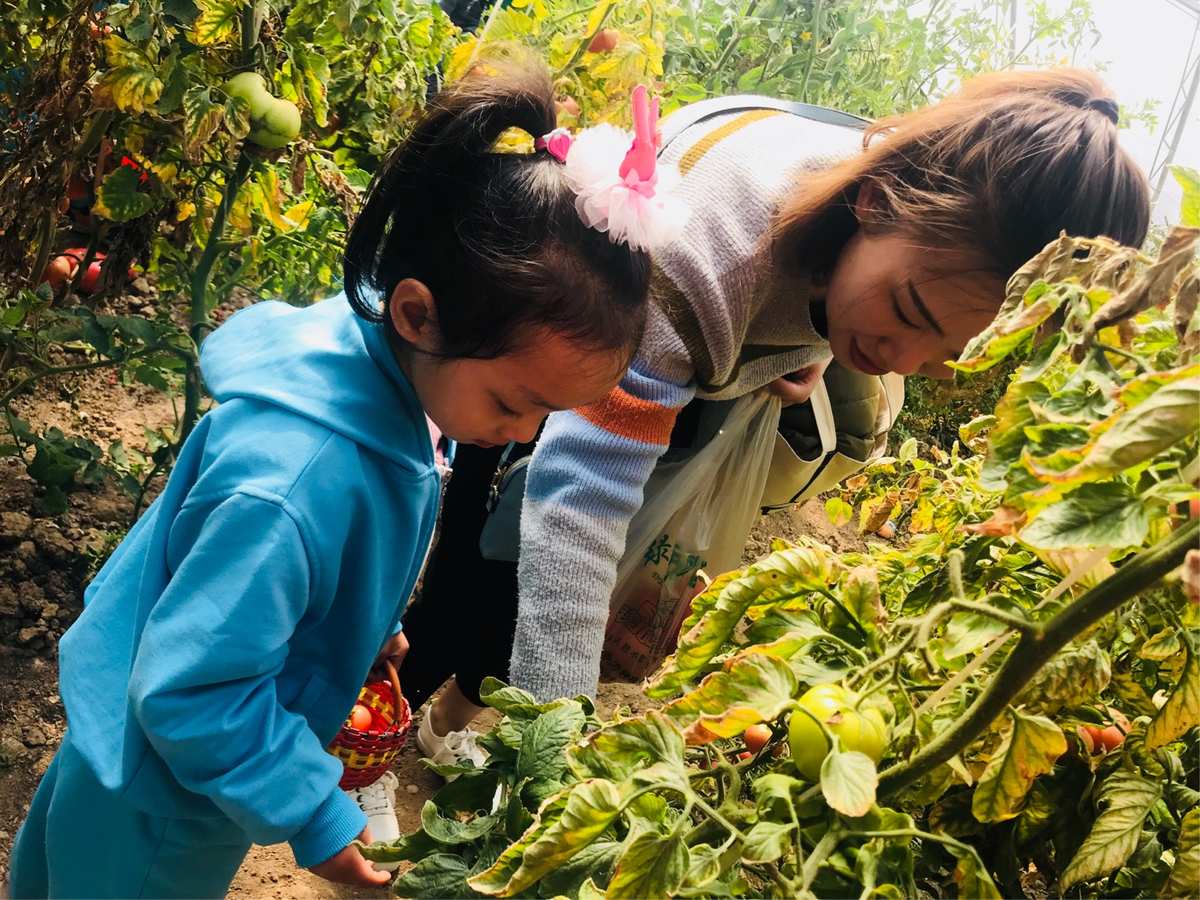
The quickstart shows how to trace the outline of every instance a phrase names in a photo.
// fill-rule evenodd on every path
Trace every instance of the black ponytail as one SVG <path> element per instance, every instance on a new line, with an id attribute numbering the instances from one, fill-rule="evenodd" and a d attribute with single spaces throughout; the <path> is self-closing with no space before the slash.
<path id="1" fill-rule="evenodd" d="M 408 138 L 388 156 L 371 183 L 365 204 L 348 237 L 344 266 L 346 293 L 357 314 L 373 322 L 385 320 L 381 303 L 405 277 L 421 281 L 431 290 L 437 309 L 444 357 L 492 358 L 515 350 L 523 335 L 540 326 L 562 334 L 590 348 L 632 351 L 641 334 L 649 273 L 649 258 L 582 224 L 562 164 L 542 151 L 531 155 L 493 152 L 495 141 L 508 128 L 519 128 L 537 138 L 557 125 L 553 89 L 547 70 L 531 58 L 512 51 L 479 64 L 474 72 L 436 95 Z"/>

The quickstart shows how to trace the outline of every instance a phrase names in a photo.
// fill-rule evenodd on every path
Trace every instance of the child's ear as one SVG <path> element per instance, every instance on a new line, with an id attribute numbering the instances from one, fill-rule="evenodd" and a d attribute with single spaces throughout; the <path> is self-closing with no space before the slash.
<path id="1" fill-rule="evenodd" d="M 437 323 L 436 309 L 432 294 L 424 283 L 414 279 L 404 279 L 398 283 L 389 300 L 388 315 L 398 335 L 408 344 L 419 350 L 432 353 L 438 348 L 440 334 Z"/>

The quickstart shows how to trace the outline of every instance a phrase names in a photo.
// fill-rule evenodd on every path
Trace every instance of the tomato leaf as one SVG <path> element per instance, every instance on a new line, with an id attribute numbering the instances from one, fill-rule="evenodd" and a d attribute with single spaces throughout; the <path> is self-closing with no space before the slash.
<path id="1" fill-rule="evenodd" d="M 1108 655 L 1093 639 L 1078 647 L 1060 652 L 1045 665 L 1018 697 L 1017 702 L 1025 704 L 1035 711 L 1050 715 L 1067 705 L 1082 704 L 1100 695 L 1112 680 L 1111 663 Z"/>
<path id="2" fill-rule="evenodd" d="M 618 862 L 616 870 L 605 894 L 606 898 L 624 898 L 667 897 L 673 895 L 687 874 L 689 863 L 688 849 L 681 835 L 673 834 L 664 836 L 652 831 L 640 833 L 631 841 Z"/>
<path id="3" fill-rule="evenodd" d="M 552 709 L 538 716 L 524 731 L 517 761 L 516 772 L 518 778 L 532 778 L 552 780 L 560 779 L 567 767 L 565 753 L 566 747 L 578 739 L 584 724 L 584 714 L 578 703 L 569 701 L 563 705 Z"/>
<path id="4" fill-rule="evenodd" d="M 1040 549 L 1055 549 L 1103 546 L 1113 548 L 1138 547 L 1146 541 L 1150 522 L 1150 509 L 1137 492 L 1121 481 L 1083 485 L 1041 512 L 1019 532 L 1020 541 Z"/>
<path id="5" fill-rule="evenodd" d="M 614 822 L 626 803 L 613 782 L 601 779 L 591 779 L 577 784 L 544 804 L 534 822 L 520 839 L 507 848 L 490 868 L 469 879 L 470 886 L 481 893 L 497 896 L 512 896 L 518 894 L 547 874 L 560 866 L 599 837 Z"/>
<path id="6" fill-rule="evenodd" d="M 229 42 L 233 37 L 240 13 L 247 0 L 195 0 L 199 13 L 193 24 L 191 35 L 193 42 L 200 46 L 210 46 Z"/>
<path id="7" fill-rule="evenodd" d="M 154 196 L 140 191 L 138 174 L 133 168 L 122 166 L 105 176 L 99 187 L 98 198 L 103 207 L 104 216 L 114 222 L 121 223 L 130 221 L 144 215 L 154 209 L 158 204 Z"/>
<path id="8" fill-rule="evenodd" d="M 622 850 L 620 842 L 600 840 L 584 848 L 571 859 L 543 878 L 539 886 L 543 894 L 549 896 L 574 895 L 586 879 L 592 878 L 606 884 Z"/>
<path id="9" fill-rule="evenodd" d="M 953 879 L 958 889 L 958 896 L 962 898 L 977 898 L 977 900 L 1001 900 L 1002 895 L 973 847 L 945 844 L 945 849 L 956 858 L 957 863 L 953 872 Z"/>
<path id="10" fill-rule="evenodd" d="M 1067 741 L 1060 728 L 1052 721 L 1042 716 L 1029 715 L 1018 710 L 1009 710 L 1010 724 L 1003 734 L 1000 744 L 979 780 L 972 802 L 972 811 L 977 820 L 984 822 L 1002 822 L 1019 815 L 1024 800 L 1035 778 L 1052 771 L 1054 763 L 1067 749 Z"/>
<path id="11" fill-rule="evenodd" d="M 427 800 L 422 808 L 421 815 L 422 828 L 428 836 L 439 843 L 452 845 L 469 843 L 489 832 L 497 822 L 497 817 L 491 815 L 479 816 L 467 822 L 442 816 L 433 800 Z"/>
<path id="12" fill-rule="evenodd" d="M 1170 742 L 1189 729 L 1200 724 L 1200 660 L 1189 643 L 1187 660 L 1182 674 L 1164 704 L 1157 712 L 1147 728 L 1144 747 L 1151 750 Z"/>
<path id="13" fill-rule="evenodd" d="M 760 819 L 751 829 L 742 848 L 742 861 L 753 864 L 772 862 L 780 858 L 788 849 L 792 834 L 796 827 L 794 823 L 779 823 Z"/>
<path id="14" fill-rule="evenodd" d="M 679 729 L 657 710 L 651 710 L 641 717 L 633 718 L 610 724 L 587 736 L 567 751 L 567 764 L 578 778 L 600 777 L 620 782 L 636 771 L 657 763 L 683 767 L 685 744 Z"/>
<path id="15" fill-rule="evenodd" d="M 1108 777 L 1100 788 L 1096 804 L 1102 809 L 1087 837 L 1060 877 L 1059 887 L 1062 892 L 1076 883 L 1088 882 L 1107 875 L 1121 867 L 1137 847 L 1144 820 L 1161 795 L 1161 785 L 1139 776 L 1119 769 Z"/>
<path id="16" fill-rule="evenodd" d="M 436 853 L 423 859 L 397 879 L 392 887 L 398 896 L 413 897 L 452 897 L 463 896 L 465 892 L 465 881 L 469 871 L 466 861 L 459 856 L 451 853 Z"/>
<path id="17" fill-rule="evenodd" d="M 786 662 L 768 655 L 749 653 L 734 659 L 728 670 L 709 674 L 694 691 L 664 707 L 664 712 L 683 732 L 688 744 L 699 745 L 738 734 L 751 725 L 776 718 L 790 705 L 798 687 L 796 677 Z"/>
<path id="18" fill-rule="evenodd" d="M 109 99 L 122 112 L 146 113 L 156 103 L 163 91 L 163 83 L 151 61 L 140 48 L 114 33 L 105 38 L 105 55 L 110 68 L 101 77 L 96 88 L 100 95 Z"/>
<path id="19" fill-rule="evenodd" d="M 1163 888 L 1163 896 L 1173 898 L 1191 898 L 1196 895 L 1197 885 L 1200 885 L 1200 807 L 1195 807 L 1184 816 L 1180 826 L 1178 844 L 1175 851 L 1175 861 L 1167 881 Z"/>
<path id="20" fill-rule="evenodd" d="M 823 796 L 831 808 L 847 816 L 856 817 L 865 815 L 875 803 L 878 776 L 874 762 L 867 755 L 857 751 L 842 751 L 836 746 L 827 754 L 821 765 L 820 784 Z"/>

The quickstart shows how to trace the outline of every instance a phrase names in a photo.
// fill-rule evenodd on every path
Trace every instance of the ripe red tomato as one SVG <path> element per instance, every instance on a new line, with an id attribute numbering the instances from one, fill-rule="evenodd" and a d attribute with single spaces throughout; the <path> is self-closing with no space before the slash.
<path id="1" fill-rule="evenodd" d="M 765 724 L 759 724 L 748 727 L 744 732 L 743 737 L 747 748 L 750 753 L 757 754 L 769 741 L 772 734 L 771 729 Z"/>
<path id="2" fill-rule="evenodd" d="M 615 29 L 610 28 L 599 31 L 592 39 L 588 47 L 588 51 L 594 53 L 607 53 L 616 48 L 620 38 L 620 32 Z"/>
<path id="3" fill-rule="evenodd" d="M 42 275 L 42 282 L 48 283 L 53 290 L 57 291 L 63 288 L 73 276 L 76 266 L 70 257 L 61 255 L 52 259 L 47 265 Z"/>
<path id="4" fill-rule="evenodd" d="M 371 710 L 361 704 L 355 704 L 351 711 L 348 720 L 351 727 L 361 731 L 365 731 L 370 727 L 372 720 Z"/>
<path id="5" fill-rule="evenodd" d="M 1109 752 L 1122 744 L 1125 738 L 1125 733 L 1116 724 L 1105 727 L 1090 725 L 1084 725 L 1080 727 L 1079 732 L 1089 752 Z"/>
<path id="6" fill-rule="evenodd" d="M 754 754 L 748 751 L 743 751 L 736 754 L 736 758 L 740 761 L 745 761 L 753 758 Z"/>
<path id="7" fill-rule="evenodd" d="M 557 113 L 560 115 L 578 116 L 581 110 L 580 104 L 573 98 L 569 96 L 556 100 Z"/>
<path id="8" fill-rule="evenodd" d="M 98 259 L 90 263 L 86 271 L 80 281 L 79 288 L 83 293 L 93 293 L 97 288 L 100 278 L 103 261 Z"/>

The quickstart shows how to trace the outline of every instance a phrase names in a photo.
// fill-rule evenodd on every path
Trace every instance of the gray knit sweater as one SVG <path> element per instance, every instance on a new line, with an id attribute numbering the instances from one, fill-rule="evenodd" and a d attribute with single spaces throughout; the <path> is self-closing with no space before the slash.
<path id="1" fill-rule="evenodd" d="M 691 127 L 669 145 L 663 156 L 683 175 L 680 191 L 692 210 L 682 237 L 656 254 L 651 304 L 646 331 L 628 373 L 611 395 L 593 406 L 550 415 L 529 467 L 521 527 L 518 618 L 510 675 L 513 683 L 545 698 L 595 692 L 611 595 L 630 520 L 642 503 L 643 487 L 668 443 L 676 413 L 695 396 L 723 400 L 748 394 L 779 377 L 828 358 L 828 345 L 812 327 L 808 308 L 809 282 L 772 271 L 764 238 L 779 204 L 810 172 L 858 150 L 862 132 L 771 110 L 724 114 Z"/>

